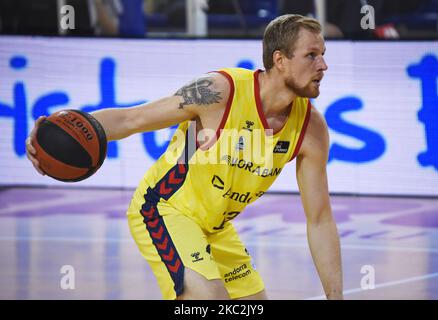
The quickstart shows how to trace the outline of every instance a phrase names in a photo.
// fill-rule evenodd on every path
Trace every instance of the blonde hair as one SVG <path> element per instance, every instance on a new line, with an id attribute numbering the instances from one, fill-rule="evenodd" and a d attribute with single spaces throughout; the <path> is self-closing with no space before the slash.
<path id="1" fill-rule="evenodd" d="M 316 33 L 320 33 L 322 29 L 320 23 L 315 19 L 296 14 L 286 14 L 276 18 L 269 23 L 265 30 L 263 38 L 263 61 L 264 67 L 267 71 L 272 68 L 274 64 L 273 59 L 273 53 L 278 50 L 285 54 L 290 59 L 293 55 L 294 47 L 298 37 L 299 31 L 303 28 Z"/>

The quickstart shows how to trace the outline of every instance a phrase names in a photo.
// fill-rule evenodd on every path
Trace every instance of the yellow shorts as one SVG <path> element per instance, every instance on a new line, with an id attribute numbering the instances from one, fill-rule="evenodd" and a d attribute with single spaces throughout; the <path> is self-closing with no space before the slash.
<path id="1" fill-rule="evenodd" d="M 184 287 L 184 269 L 189 268 L 204 276 L 207 280 L 222 279 L 231 299 L 252 295 L 264 290 L 264 284 L 259 274 L 253 266 L 251 257 L 240 239 L 233 225 L 228 222 L 223 229 L 215 233 L 207 233 L 189 217 L 179 212 L 168 205 L 159 202 L 147 200 L 141 194 L 141 190 L 137 189 L 127 212 L 130 230 L 143 256 L 148 262 L 156 277 L 164 299 L 174 299 L 183 293 Z"/>

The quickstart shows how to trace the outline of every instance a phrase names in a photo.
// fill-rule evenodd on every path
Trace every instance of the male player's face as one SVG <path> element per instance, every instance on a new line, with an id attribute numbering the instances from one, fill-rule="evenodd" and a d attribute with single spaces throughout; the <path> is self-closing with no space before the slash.
<path id="1" fill-rule="evenodd" d="M 323 74 L 328 68 L 324 60 L 323 56 L 325 52 L 325 46 L 323 37 L 321 33 L 315 33 L 305 29 L 301 29 L 291 59 L 286 59 L 287 65 L 286 63 L 285 83 L 296 95 L 303 97 L 314 98 L 318 96 L 320 92 L 319 89 L 320 83 L 323 77 Z"/>

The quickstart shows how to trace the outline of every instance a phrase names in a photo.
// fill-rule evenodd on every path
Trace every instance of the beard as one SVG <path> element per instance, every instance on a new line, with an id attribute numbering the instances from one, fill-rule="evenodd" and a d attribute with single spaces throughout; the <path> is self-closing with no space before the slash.
<path id="1" fill-rule="evenodd" d="M 315 98 L 319 96 L 320 92 L 318 87 L 316 87 L 312 80 L 311 82 L 304 86 L 299 86 L 293 77 L 289 77 L 289 78 L 285 80 L 285 85 L 292 91 L 297 95 L 301 97 L 311 98 Z"/>

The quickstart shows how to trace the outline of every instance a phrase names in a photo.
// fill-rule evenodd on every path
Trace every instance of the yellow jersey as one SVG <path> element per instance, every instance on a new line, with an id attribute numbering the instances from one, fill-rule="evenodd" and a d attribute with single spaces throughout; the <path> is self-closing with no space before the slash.
<path id="1" fill-rule="evenodd" d="M 146 173 L 139 187 L 147 202 L 157 204 L 162 215 L 166 207 L 190 217 L 207 232 L 216 232 L 223 229 L 227 223 L 238 215 L 246 206 L 262 196 L 278 176 L 287 162 L 295 158 L 301 145 L 310 116 L 311 104 L 307 98 L 297 97 L 289 108 L 290 112 L 284 126 L 275 133 L 269 127 L 262 109 L 258 78 L 261 70 L 253 71 L 240 68 L 227 68 L 217 71 L 227 78 L 230 84 L 230 94 L 222 120 L 213 138 L 202 145 L 198 144 L 196 125 L 195 121 L 187 121 L 180 124 L 172 138 L 166 151 Z M 146 212 L 146 216 L 153 212 Z"/>

